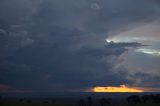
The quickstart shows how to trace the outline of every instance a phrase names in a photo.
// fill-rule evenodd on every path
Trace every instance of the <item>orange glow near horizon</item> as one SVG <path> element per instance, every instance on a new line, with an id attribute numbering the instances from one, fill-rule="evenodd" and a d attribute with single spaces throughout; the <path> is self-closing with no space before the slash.
<path id="1" fill-rule="evenodd" d="M 132 88 L 125 85 L 120 85 L 120 87 L 110 87 L 112 86 L 104 87 L 95 87 L 93 88 L 93 92 L 143 92 L 145 91 L 137 88 Z"/>

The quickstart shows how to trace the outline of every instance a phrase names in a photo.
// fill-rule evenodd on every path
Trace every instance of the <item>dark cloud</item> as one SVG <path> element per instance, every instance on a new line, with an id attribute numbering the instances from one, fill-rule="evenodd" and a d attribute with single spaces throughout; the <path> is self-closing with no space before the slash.
<path id="1" fill-rule="evenodd" d="M 155 75 L 151 73 L 138 72 L 130 76 L 134 79 L 137 79 L 134 81 L 134 85 L 135 84 L 138 86 L 144 87 L 148 87 L 149 88 L 150 87 L 155 88 L 159 88 L 160 86 L 160 82 L 159 84 L 160 78 L 160 76 L 159 75 Z"/>
<path id="2" fill-rule="evenodd" d="M 114 0 L 77 0 L 79 1 L 71 0 L 66 1 L 64 0 L 15 0 L 11 1 L 7 0 L 1 0 L 0 3 L 0 51 L 1 51 L 0 58 L 0 83 L 2 83 L 13 86 L 18 89 L 40 90 L 56 90 L 54 89 L 64 90 L 74 88 L 85 88 L 100 85 L 119 85 L 125 83 L 129 83 L 133 82 L 126 78 L 128 74 L 124 74 L 127 70 L 122 66 L 117 66 L 121 61 L 119 57 L 131 47 L 139 47 L 144 45 L 137 42 L 127 43 L 113 43 L 107 44 L 105 40 L 109 35 L 129 28 L 146 22 L 151 21 L 157 18 L 159 14 L 159 9 L 154 1 L 147 0 L 124 0 L 120 1 Z"/>
<path id="3" fill-rule="evenodd" d="M 105 47 L 110 48 L 135 48 L 144 46 L 148 46 L 146 45 L 144 45 L 140 43 L 134 42 L 122 42 L 116 43 L 112 41 L 113 42 L 107 43 L 109 44 Z"/>

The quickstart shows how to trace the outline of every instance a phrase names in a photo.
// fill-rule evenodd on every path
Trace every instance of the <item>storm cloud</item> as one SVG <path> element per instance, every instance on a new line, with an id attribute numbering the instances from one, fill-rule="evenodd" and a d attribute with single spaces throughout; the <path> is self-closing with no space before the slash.
<path id="1" fill-rule="evenodd" d="M 122 55 L 131 48 L 135 48 L 145 46 L 139 42 L 123 43 L 107 43 L 105 39 L 117 33 L 122 32 L 131 28 L 151 22 L 159 18 L 160 8 L 156 0 L 66 0 L 11 0 L 1 0 L 0 3 L 0 83 L 3 89 L 7 88 L 8 85 L 19 90 L 48 91 L 67 91 L 73 89 L 86 88 L 96 86 L 128 84 L 133 84 L 134 80 L 128 79 L 129 72 L 124 66 L 120 65 L 123 59 Z"/>

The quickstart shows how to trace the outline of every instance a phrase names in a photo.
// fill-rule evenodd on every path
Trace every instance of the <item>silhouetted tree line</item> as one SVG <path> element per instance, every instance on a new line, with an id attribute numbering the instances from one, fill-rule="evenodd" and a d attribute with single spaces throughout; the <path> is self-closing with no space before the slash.
<path id="1" fill-rule="evenodd" d="M 152 94 L 148 95 L 141 95 L 143 96 L 137 95 L 132 95 L 128 97 L 127 96 L 126 102 L 127 100 L 128 104 L 133 105 L 140 103 L 158 103 L 156 104 L 160 103 L 160 94 Z M 80 99 L 79 104 L 79 106 L 93 106 L 94 101 L 93 101 L 92 97 L 88 97 L 85 101 L 85 99 Z M 98 100 L 98 104 L 99 102 L 98 106 L 107 106 L 111 104 L 112 102 L 112 98 L 102 98 Z"/>
<path id="2" fill-rule="evenodd" d="M 92 98 L 93 97 L 89 96 L 86 101 L 84 99 L 80 99 L 79 104 L 79 106 L 93 106 L 93 102 L 94 103 Z M 111 104 L 112 99 L 110 98 L 102 98 L 98 100 L 99 104 L 98 106 L 106 106 Z"/>
<path id="3" fill-rule="evenodd" d="M 2 96 L 0 96 L 0 106 L 2 106 L 3 105 Z"/>
<path id="4" fill-rule="evenodd" d="M 56 100 L 54 99 L 50 100 L 46 100 L 40 101 L 45 104 L 51 103 L 54 104 L 56 103 Z M 33 101 L 29 99 L 28 100 L 26 99 L 19 99 L 19 102 L 31 104 L 29 103 L 33 103 Z"/>
<path id="5" fill-rule="evenodd" d="M 132 95 L 127 98 L 128 103 L 131 104 L 145 103 L 160 103 L 160 94 L 151 94 L 149 95 L 141 95 L 143 96 L 137 95 Z"/>
<path id="6" fill-rule="evenodd" d="M 132 95 L 128 97 L 127 96 L 126 102 L 127 100 L 128 104 L 133 105 L 141 103 L 158 103 L 156 104 L 160 103 L 160 94 L 147 94 L 145 95 Z M 78 105 L 81 106 L 108 106 L 112 104 L 112 98 L 104 98 L 104 97 L 100 99 L 97 100 L 96 98 L 96 103 L 91 96 L 89 96 L 89 97 L 85 99 L 81 99 L 78 101 Z M 49 100 L 45 99 L 47 100 L 40 101 L 45 104 L 52 103 L 50 104 L 55 104 L 56 100 L 55 99 Z M 21 99 L 23 98 L 19 99 L 19 102 L 31 104 L 29 103 L 33 103 L 33 101 L 29 99 Z M 0 106 L 2 106 L 4 104 L 1 95 L 0 98 Z"/>

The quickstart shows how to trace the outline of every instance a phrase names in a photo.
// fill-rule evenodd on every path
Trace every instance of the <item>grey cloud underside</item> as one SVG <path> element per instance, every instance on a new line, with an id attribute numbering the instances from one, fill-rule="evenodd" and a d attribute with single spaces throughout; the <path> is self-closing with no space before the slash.
<path id="1" fill-rule="evenodd" d="M 133 78 L 134 78 L 138 81 L 134 81 L 137 83 L 133 83 L 137 85 L 138 85 L 142 87 L 148 87 L 155 88 L 159 88 L 160 86 L 159 79 L 160 81 L 160 76 L 158 75 L 149 74 L 149 73 L 138 72 L 132 75 L 129 76 Z"/>
<path id="2" fill-rule="evenodd" d="M 75 88 L 83 88 L 100 85 L 117 85 L 125 83 L 132 83 L 135 82 L 126 78 L 128 74 L 123 73 L 127 71 L 123 66 L 115 67 L 122 60 L 118 57 L 128 50 L 128 47 L 136 48 L 144 45 L 137 42 L 127 43 L 113 43 L 108 45 L 104 40 L 109 36 L 108 33 L 116 33 L 122 30 L 125 30 L 137 24 L 137 25 L 146 23 L 156 19 L 159 17 L 159 3 L 149 0 L 123 0 L 119 1 L 115 0 L 68 0 L 67 2 L 64 0 L 13 0 L 12 2 L 8 0 L 1 0 L 0 3 L 0 71 L 0 83 L 12 85 L 14 87 L 20 89 L 45 90 L 51 90 L 59 88 L 61 90 Z"/>
<path id="3" fill-rule="evenodd" d="M 148 45 L 144 45 L 140 43 L 134 42 L 125 42 L 121 43 L 123 42 L 116 43 L 112 42 L 110 43 L 105 47 L 112 48 L 125 48 L 136 47 L 134 48 L 139 47 L 146 46 Z"/>

